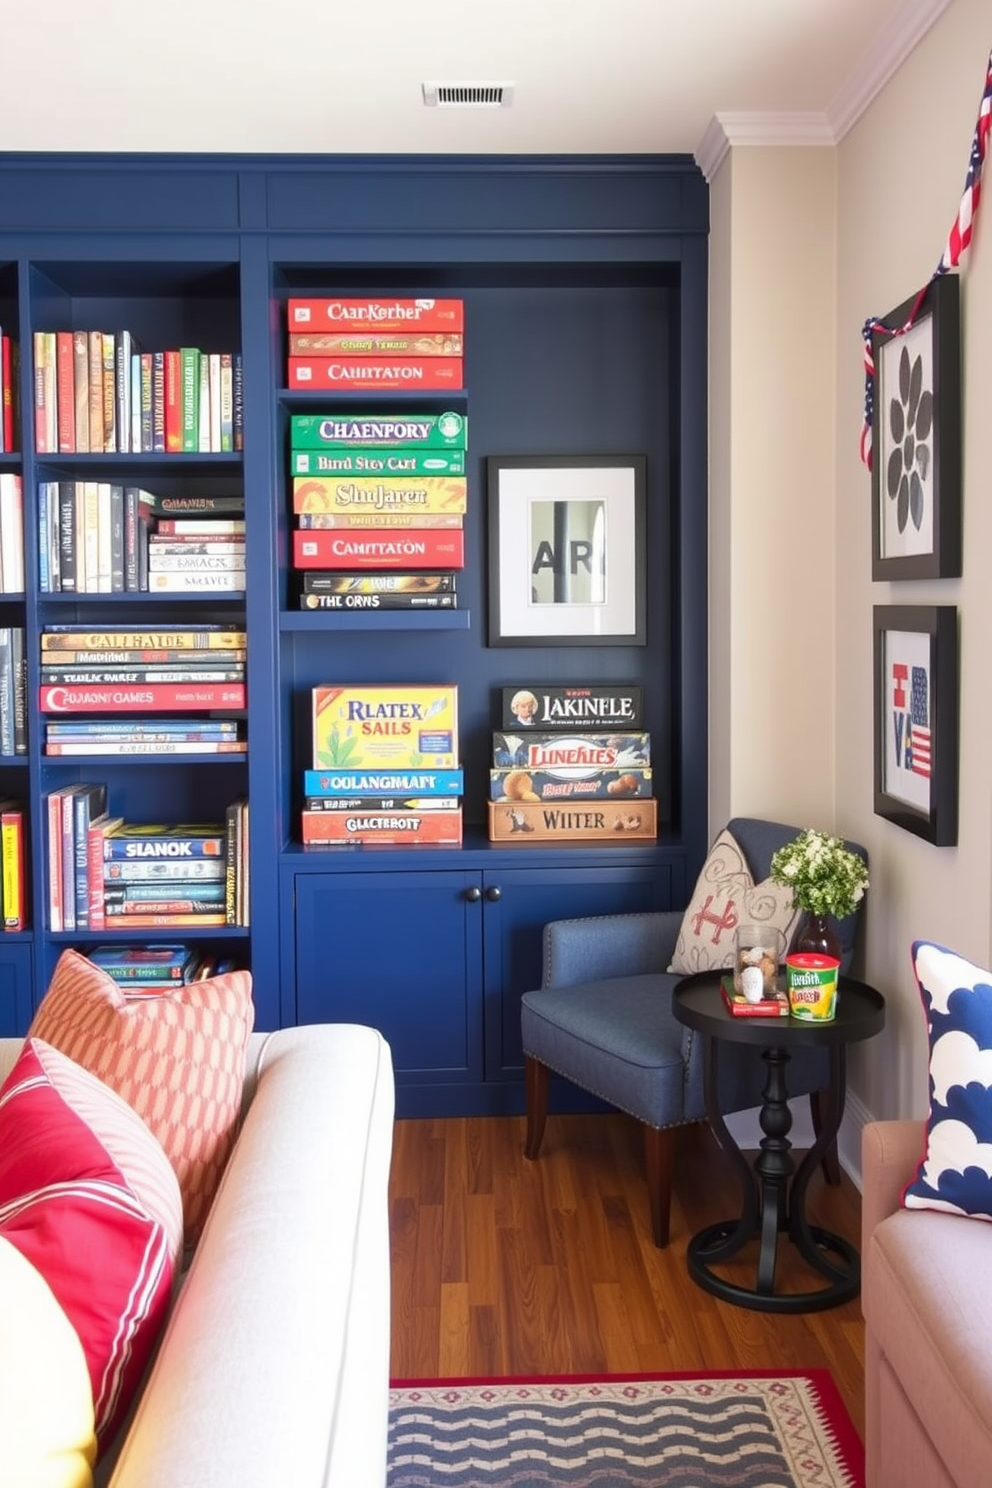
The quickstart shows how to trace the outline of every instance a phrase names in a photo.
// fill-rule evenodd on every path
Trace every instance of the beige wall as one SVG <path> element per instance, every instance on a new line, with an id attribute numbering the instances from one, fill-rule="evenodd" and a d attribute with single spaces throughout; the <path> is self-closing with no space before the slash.
<path id="1" fill-rule="evenodd" d="M 857 453 L 863 396 L 860 327 L 867 314 L 883 315 L 923 286 L 936 266 L 959 201 L 991 38 L 987 0 L 956 0 L 836 149 L 742 147 L 730 151 L 712 183 L 711 405 L 711 821 L 742 811 L 827 826 L 867 844 L 872 858 L 863 973 L 888 997 L 885 1033 L 852 1053 L 849 1085 L 860 1116 L 923 1115 L 927 1101 L 927 1037 L 909 961 L 912 940 L 931 937 L 986 965 L 992 957 L 992 776 L 990 772 L 992 605 L 992 497 L 982 435 L 992 419 L 992 168 L 987 167 L 985 211 L 963 273 L 964 575 L 960 580 L 876 583 L 871 580 L 871 487 Z M 957 848 L 936 848 L 873 814 L 871 607 L 892 603 L 958 605 L 961 643 L 960 833 Z M 800 718 L 799 728 L 764 730 L 757 706 L 769 670 L 778 680 L 779 717 Z M 770 602 L 754 578 L 766 549 L 778 592 Z"/>

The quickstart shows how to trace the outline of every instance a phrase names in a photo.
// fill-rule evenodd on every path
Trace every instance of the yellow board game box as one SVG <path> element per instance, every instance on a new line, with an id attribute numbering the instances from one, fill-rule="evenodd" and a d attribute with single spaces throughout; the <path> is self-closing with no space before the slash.
<path id="1" fill-rule="evenodd" d="M 380 685 L 324 685 L 312 688 L 313 769 L 421 768 L 452 769 L 459 764 L 457 704 L 457 686 L 445 685 L 384 686 Z"/>

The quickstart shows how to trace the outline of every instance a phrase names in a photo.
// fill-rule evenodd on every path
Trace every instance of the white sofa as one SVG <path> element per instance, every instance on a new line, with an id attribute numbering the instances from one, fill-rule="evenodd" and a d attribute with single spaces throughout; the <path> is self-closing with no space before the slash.
<path id="1" fill-rule="evenodd" d="M 252 1035 L 247 1064 L 243 1123 L 235 1148 L 131 1418 L 97 1469 L 97 1483 L 125 1488 L 384 1488 L 386 1473 L 390 1303 L 387 1192 L 394 1108 L 394 1082 L 389 1047 L 373 1029 L 338 1023 Z M 0 1039 L 0 1080 L 11 1067 L 22 1044 Z"/>

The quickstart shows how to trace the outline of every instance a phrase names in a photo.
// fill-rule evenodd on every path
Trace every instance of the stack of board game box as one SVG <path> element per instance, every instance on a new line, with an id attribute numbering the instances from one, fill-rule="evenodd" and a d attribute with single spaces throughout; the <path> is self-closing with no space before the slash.
<path id="1" fill-rule="evenodd" d="M 526 684 L 500 689 L 500 730 L 493 734 L 492 767 L 490 771 L 489 832 L 490 841 L 585 840 L 624 842 L 657 837 L 657 803 L 652 793 L 650 737 L 643 729 L 642 690 L 639 686 L 554 686 Z"/>
<path id="2" fill-rule="evenodd" d="M 340 391 L 451 391 L 463 388 L 464 303 L 461 299 L 337 298 L 291 298 L 288 302 L 288 387 L 295 390 Z"/>
<path id="3" fill-rule="evenodd" d="M 312 688 L 312 768 L 305 770 L 301 837 L 305 846 L 330 845 L 461 846 L 463 773 L 459 763 L 457 687 L 448 685 L 325 685 Z"/>
<path id="4" fill-rule="evenodd" d="M 463 414 L 370 413 L 366 415 L 295 416 L 291 421 L 295 569 L 301 571 L 299 606 L 309 610 L 456 608 L 456 572 L 464 566 L 463 519 L 467 495 L 465 464 L 467 425 Z M 464 301 L 457 299 L 336 298 L 288 300 L 288 386 L 296 390 L 442 393 L 463 388 Z"/>

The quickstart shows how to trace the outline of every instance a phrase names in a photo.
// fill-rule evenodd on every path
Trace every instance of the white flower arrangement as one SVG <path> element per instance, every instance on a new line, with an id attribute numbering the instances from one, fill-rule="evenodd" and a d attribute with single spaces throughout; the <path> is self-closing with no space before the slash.
<path id="1" fill-rule="evenodd" d="M 813 913 L 842 919 L 851 914 L 864 895 L 869 883 L 867 865 L 861 856 L 845 848 L 841 839 L 812 829 L 807 829 L 774 853 L 771 860 L 770 877 L 778 884 L 792 889 L 794 905 Z"/>

